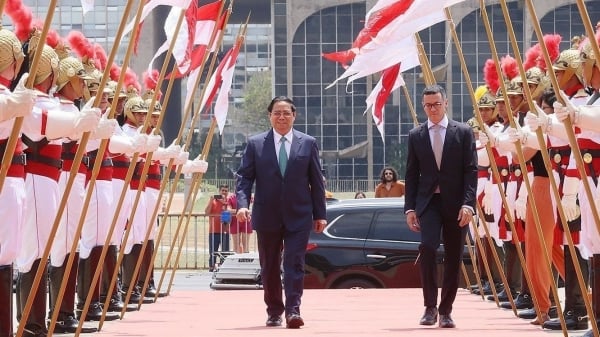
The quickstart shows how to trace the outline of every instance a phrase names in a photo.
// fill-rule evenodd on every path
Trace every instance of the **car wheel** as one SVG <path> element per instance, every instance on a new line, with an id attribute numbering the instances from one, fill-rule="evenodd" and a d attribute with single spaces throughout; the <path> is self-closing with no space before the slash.
<path id="1" fill-rule="evenodd" d="M 337 284 L 334 288 L 339 289 L 359 289 L 378 288 L 378 286 L 373 282 L 365 279 L 359 278 L 356 278 L 352 279 L 348 279 L 341 282 Z"/>

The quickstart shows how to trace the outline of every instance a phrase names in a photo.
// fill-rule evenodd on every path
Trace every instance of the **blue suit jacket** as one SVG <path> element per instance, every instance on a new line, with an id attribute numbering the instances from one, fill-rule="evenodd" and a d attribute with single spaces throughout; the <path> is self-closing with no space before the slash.
<path id="1" fill-rule="evenodd" d="M 405 179 L 405 210 L 415 210 L 419 217 L 429 203 L 438 185 L 440 189 L 440 195 L 446 216 L 456 217 L 462 205 L 467 205 L 475 209 L 477 176 L 477 157 L 473 132 L 468 125 L 449 120 L 444 142 L 440 170 L 437 166 L 432 148 L 427 122 L 421 124 L 409 132 L 408 143 L 407 165 Z"/>
<path id="2" fill-rule="evenodd" d="M 319 159 L 319 152 L 315 138 L 293 129 L 293 137 L 285 174 L 280 173 L 274 141 L 274 134 L 272 130 L 254 136 L 250 138 L 242 158 L 241 165 L 237 172 L 237 179 L 236 188 L 238 208 L 248 208 L 253 185 L 256 184 L 252 214 L 252 220 L 253 228 L 260 231 L 277 231 L 284 228 L 289 231 L 311 230 L 315 219 L 326 219 L 325 189 Z"/>

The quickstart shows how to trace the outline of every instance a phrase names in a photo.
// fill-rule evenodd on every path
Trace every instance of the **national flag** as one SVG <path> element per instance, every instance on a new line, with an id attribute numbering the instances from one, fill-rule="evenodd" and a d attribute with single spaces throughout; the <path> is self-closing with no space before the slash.
<path id="1" fill-rule="evenodd" d="M 185 9 L 189 7 L 191 0 L 149 0 L 143 7 L 140 19 L 141 24 L 145 19 L 151 12 L 155 8 L 161 5 L 170 6 L 175 7 L 181 9 Z M 127 34 L 132 31 L 134 22 L 133 18 L 126 26 L 123 32 L 123 36 Z"/>
<path id="2" fill-rule="evenodd" d="M 406 85 L 400 72 L 400 68 L 401 64 L 397 64 L 389 68 L 385 69 L 382 73 L 381 79 L 373 89 L 371 93 L 366 100 L 367 108 L 365 114 L 371 107 L 373 119 L 377 128 L 379 131 L 383 141 L 385 142 L 384 134 L 385 130 L 384 127 L 385 115 L 384 110 L 386 101 L 393 91 L 402 86 Z"/>
<path id="3" fill-rule="evenodd" d="M 324 58 L 336 61 L 346 65 L 346 72 L 338 80 L 360 73 L 355 79 L 381 71 L 395 64 L 403 62 L 402 58 L 405 58 L 404 49 L 398 49 L 398 47 L 405 45 L 410 37 L 420 31 L 446 19 L 443 9 L 465 0 L 426 1 L 418 0 L 410 3 L 410 7 L 404 9 L 403 13 L 400 9 L 400 3 L 406 6 L 407 2 L 402 1 L 395 3 L 388 0 L 381 0 L 374 6 L 379 10 L 368 12 L 367 17 L 367 22 L 377 22 L 367 29 L 367 33 L 360 34 L 353 44 L 353 49 L 336 53 L 324 54 Z M 360 55 L 368 55 L 369 63 L 376 63 L 369 66 L 370 72 L 364 72 L 365 65 L 360 65 L 361 70 L 352 69 Z M 389 18 L 395 14 L 399 14 L 390 21 Z M 351 67 L 347 65 L 352 60 L 354 61 Z M 385 49 L 385 52 L 377 51 L 379 49 Z M 392 54 L 386 57 L 387 52 Z M 393 5 L 396 10 L 391 10 Z M 378 55 L 377 59 L 373 55 Z M 383 59 L 379 58 L 384 55 Z"/>

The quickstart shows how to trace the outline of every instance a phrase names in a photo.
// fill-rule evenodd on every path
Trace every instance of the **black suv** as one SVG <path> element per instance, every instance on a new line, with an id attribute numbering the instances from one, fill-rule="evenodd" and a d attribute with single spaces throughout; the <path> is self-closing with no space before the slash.
<path id="1" fill-rule="evenodd" d="M 322 234 L 311 233 L 307 249 L 305 271 L 305 288 L 421 288 L 419 266 L 416 262 L 421 234 L 410 231 L 406 223 L 406 218 L 403 212 L 404 198 L 381 198 L 373 199 L 344 200 L 328 203 L 327 208 L 328 225 Z M 470 270 L 470 259 L 465 248 L 465 266 Z M 439 263 L 442 264 L 443 250 L 439 249 Z"/>

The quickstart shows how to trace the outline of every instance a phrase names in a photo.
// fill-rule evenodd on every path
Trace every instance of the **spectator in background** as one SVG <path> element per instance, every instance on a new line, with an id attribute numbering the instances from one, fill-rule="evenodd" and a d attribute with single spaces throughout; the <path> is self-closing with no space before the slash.
<path id="1" fill-rule="evenodd" d="M 397 173 L 394 168 L 388 166 L 383 169 L 380 176 L 380 183 L 376 186 L 375 191 L 375 198 L 398 197 L 404 196 L 405 192 L 405 187 L 404 182 L 398 181 L 398 177 Z"/>
<path id="2" fill-rule="evenodd" d="M 229 208 L 228 210 L 229 190 L 229 186 L 225 184 L 219 186 L 219 194 L 211 196 L 205 208 L 205 214 L 209 215 L 209 270 L 213 272 L 216 258 L 214 254 L 220 247 L 222 251 L 229 251 L 229 223 L 232 217 Z M 222 214 L 225 212 L 230 214 Z"/>
<path id="3" fill-rule="evenodd" d="M 230 230 L 233 246 L 233 250 L 237 253 L 245 253 L 249 252 L 249 238 L 252 231 L 252 226 L 250 218 L 246 221 L 237 221 L 236 217 L 232 217 L 230 226 Z M 231 194 L 227 201 L 228 210 L 234 212 L 237 208 L 237 199 L 235 194 Z"/>
<path id="4" fill-rule="evenodd" d="M 354 197 L 354 199 L 362 199 L 366 198 L 366 197 L 365 193 L 361 191 L 357 191 Z"/>

